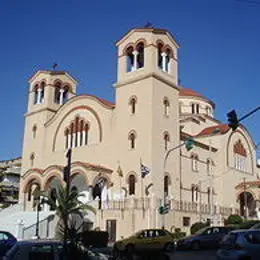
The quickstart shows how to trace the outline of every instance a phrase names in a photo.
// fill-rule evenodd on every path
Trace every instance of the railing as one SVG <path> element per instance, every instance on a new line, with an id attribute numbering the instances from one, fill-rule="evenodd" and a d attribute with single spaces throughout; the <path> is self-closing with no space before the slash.
<path id="1" fill-rule="evenodd" d="M 161 200 L 156 200 L 152 206 L 152 198 L 127 198 L 123 200 L 118 200 L 102 201 L 102 209 L 107 210 L 127 210 L 134 209 L 138 210 L 143 209 L 147 210 L 149 208 L 158 208 L 161 204 Z M 193 202 L 175 200 L 171 199 L 173 200 L 169 200 L 169 207 L 170 211 L 183 212 L 199 214 L 210 215 L 210 206 L 209 204 Z M 225 207 L 214 205 L 213 210 L 213 214 L 219 214 L 224 216 L 228 216 L 234 213 L 238 213 L 238 209 L 233 208 L 229 207 Z"/>

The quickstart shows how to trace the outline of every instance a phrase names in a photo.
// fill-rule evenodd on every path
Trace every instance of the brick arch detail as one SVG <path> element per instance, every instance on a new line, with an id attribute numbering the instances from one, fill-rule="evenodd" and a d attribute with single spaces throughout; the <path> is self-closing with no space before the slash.
<path id="1" fill-rule="evenodd" d="M 96 176 L 94 178 L 92 182 L 92 185 L 90 185 L 94 187 L 98 180 L 98 179 L 103 178 L 107 180 L 108 186 L 109 187 L 111 187 L 113 184 L 110 178 L 106 174 L 102 173 L 101 173 Z"/>
<path id="2" fill-rule="evenodd" d="M 132 171 L 131 171 L 129 172 L 128 172 L 125 179 L 125 182 L 128 186 L 129 182 L 129 179 L 131 175 L 134 175 L 135 177 L 135 181 L 136 179 L 135 183 L 138 183 L 138 178 L 136 172 Z"/>
<path id="3" fill-rule="evenodd" d="M 231 133 L 228 138 L 226 148 L 226 157 L 227 165 L 230 166 L 229 149 L 232 136 L 236 133 L 238 133 L 243 137 L 245 142 L 246 142 L 249 154 L 250 159 L 249 157 L 249 159 L 251 164 L 252 173 L 254 174 L 254 168 L 253 157 L 251 148 L 248 138 L 246 136 L 241 130 L 238 129 L 232 132 Z M 233 149 L 232 150 L 233 152 Z"/>
<path id="4" fill-rule="evenodd" d="M 74 178 L 78 175 L 82 175 L 84 177 L 85 183 L 85 184 L 89 186 L 90 184 L 89 180 L 88 180 L 86 171 L 80 169 L 76 169 L 76 168 L 72 170 L 70 179 L 72 180 Z"/>
<path id="5" fill-rule="evenodd" d="M 33 175 L 30 175 L 27 179 L 23 181 L 23 184 L 22 193 L 27 193 L 29 188 L 32 184 L 38 184 L 40 188 L 41 191 L 42 189 L 42 181 L 41 177 L 37 175 L 34 173 L 31 174 Z"/>
<path id="6" fill-rule="evenodd" d="M 250 193 L 252 196 L 254 200 L 258 200 L 258 197 L 256 193 L 250 189 L 246 189 L 245 192 Z M 241 190 L 237 192 L 236 195 L 237 200 L 239 200 L 239 196 L 244 193 L 244 190 Z"/>
<path id="7" fill-rule="evenodd" d="M 73 108 L 64 115 L 60 121 L 57 128 L 56 129 L 53 140 L 52 150 L 54 153 L 55 149 L 57 136 L 62 124 L 69 114 L 77 110 L 84 109 L 82 110 L 87 110 L 91 112 L 93 114 L 97 121 L 99 129 L 99 141 L 102 142 L 103 135 L 103 131 L 102 127 L 101 120 L 96 111 L 92 108 L 86 105 L 82 105 Z"/>
<path id="8" fill-rule="evenodd" d="M 48 186 L 52 179 L 57 178 L 60 180 L 61 185 L 64 185 L 64 180 L 63 182 L 62 176 L 61 174 L 56 172 L 53 172 L 51 173 L 47 176 L 46 177 L 43 182 L 43 187 L 44 191 L 47 190 Z"/>

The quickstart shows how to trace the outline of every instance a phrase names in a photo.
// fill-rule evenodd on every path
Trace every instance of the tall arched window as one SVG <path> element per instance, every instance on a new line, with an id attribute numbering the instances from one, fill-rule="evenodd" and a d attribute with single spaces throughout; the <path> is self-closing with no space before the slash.
<path id="1" fill-rule="evenodd" d="M 164 135 L 164 146 L 165 150 L 168 150 L 169 147 L 170 137 L 168 132 L 165 132 Z"/>
<path id="2" fill-rule="evenodd" d="M 129 47 L 128 47 L 126 51 L 127 59 L 127 72 L 135 71 L 134 70 L 134 53 L 133 55 L 134 50 L 132 46 L 131 46 Z"/>
<path id="3" fill-rule="evenodd" d="M 43 103 L 44 101 L 45 86 L 45 82 L 42 82 L 40 88 L 41 89 L 40 94 L 40 103 Z"/>
<path id="4" fill-rule="evenodd" d="M 61 103 L 60 102 L 60 97 L 61 83 L 59 82 L 58 81 L 55 85 L 55 89 L 54 102 L 57 104 Z"/>
<path id="5" fill-rule="evenodd" d="M 195 114 L 195 104 L 192 104 L 191 107 L 192 112 L 191 110 L 192 114 Z"/>
<path id="6" fill-rule="evenodd" d="M 141 43 L 138 43 L 136 47 L 137 53 L 137 69 L 144 67 L 144 43 L 140 42 Z"/>
<path id="7" fill-rule="evenodd" d="M 69 147 L 69 131 L 68 127 L 65 131 L 65 149 L 68 149 Z"/>
<path id="8" fill-rule="evenodd" d="M 169 177 L 170 176 L 166 175 L 164 177 L 164 195 L 167 196 L 169 195 Z"/>
<path id="9" fill-rule="evenodd" d="M 209 186 L 207 190 L 208 204 L 212 203 L 211 202 L 211 194 Z"/>
<path id="10" fill-rule="evenodd" d="M 192 170 L 194 171 L 198 171 L 198 155 L 193 154 L 191 155 L 192 163 Z"/>
<path id="11" fill-rule="evenodd" d="M 135 175 L 131 174 L 129 177 L 129 181 L 128 179 L 129 183 L 129 195 L 134 195 L 135 193 L 135 187 L 136 179 Z"/>
<path id="12" fill-rule="evenodd" d="M 240 171 L 247 171 L 247 163 L 246 165 L 247 159 L 247 152 L 242 143 L 241 140 L 238 140 L 234 145 L 233 149 L 234 157 L 234 165 L 235 169 L 239 170 Z"/>
<path id="13" fill-rule="evenodd" d="M 200 105 L 198 104 L 196 104 L 196 113 L 199 114 L 200 112 Z"/>
<path id="14" fill-rule="evenodd" d="M 32 103 L 37 104 L 38 102 L 38 92 L 39 86 L 40 85 L 36 84 L 33 89 L 34 95 L 34 102 Z"/>
<path id="15" fill-rule="evenodd" d="M 136 134 L 133 132 L 132 131 L 129 135 L 129 147 L 130 149 L 134 149 L 136 145 Z"/>
<path id="16" fill-rule="evenodd" d="M 37 126 L 35 124 L 32 129 L 33 137 L 35 140 L 36 136 Z"/>
<path id="17" fill-rule="evenodd" d="M 136 110 L 136 104 L 137 102 L 136 97 L 131 97 L 129 102 L 131 114 L 135 114 Z"/>
<path id="18" fill-rule="evenodd" d="M 30 156 L 30 164 L 31 168 L 34 167 L 35 155 L 33 152 Z"/>
<path id="19" fill-rule="evenodd" d="M 195 198 L 195 186 L 193 185 L 192 184 L 191 191 L 192 202 L 194 202 Z"/>
<path id="20" fill-rule="evenodd" d="M 169 110 L 170 104 L 168 99 L 166 98 L 165 97 L 163 102 L 164 108 L 164 114 L 167 118 L 169 115 Z"/>
<path id="21" fill-rule="evenodd" d="M 195 188 L 195 201 L 198 202 L 199 198 L 199 188 L 197 185 Z"/>
<path id="22" fill-rule="evenodd" d="M 62 103 L 63 104 L 67 102 L 68 100 L 69 86 L 66 85 L 63 89 L 63 93 L 61 94 L 63 94 Z"/>
<path id="23" fill-rule="evenodd" d="M 163 68 L 163 64 L 162 53 L 163 44 L 161 43 L 159 43 L 157 48 L 158 52 L 157 56 L 158 54 L 158 66 L 161 70 Z"/>
<path id="24" fill-rule="evenodd" d="M 169 73 L 171 72 L 171 65 L 172 53 L 173 52 L 169 49 L 166 50 L 165 66 L 165 71 Z"/>

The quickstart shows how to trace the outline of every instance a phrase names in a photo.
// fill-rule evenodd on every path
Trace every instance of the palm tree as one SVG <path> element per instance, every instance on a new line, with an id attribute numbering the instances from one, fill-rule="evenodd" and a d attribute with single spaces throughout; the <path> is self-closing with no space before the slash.
<path id="1" fill-rule="evenodd" d="M 67 193 L 66 187 L 60 185 L 57 192 L 56 199 L 48 194 L 44 193 L 42 194 L 43 198 L 43 202 L 49 205 L 56 213 L 59 218 L 58 223 L 56 227 L 56 237 L 63 238 L 66 245 L 66 240 L 70 241 L 70 244 L 77 247 L 80 240 L 80 230 L 83 225 L 77 226 L 77 222 L 76 217 L 83 219 L 84 215 L 90 211 L 96 213 L 95 209 L 91 206 L 83 203 L 79 200 L 80 197 L 85 195 L 80 195 L 76 189 L 72 189 Z"/>

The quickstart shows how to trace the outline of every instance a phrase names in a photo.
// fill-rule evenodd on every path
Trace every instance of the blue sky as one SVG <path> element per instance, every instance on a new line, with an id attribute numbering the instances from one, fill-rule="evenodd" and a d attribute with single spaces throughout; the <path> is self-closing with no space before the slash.
<path id="1" fill-rule="evenodd" d="M 227 0 L 176 0 L 154 1 L 139 0 L 125 1 L 102 0 L 98 1 L 76 0 L 22 0 L 1 0 L 0 5 L 0 68 L 1 90 L 0 116 L 2 124 L 0 130 L 0 160 L 21 156 L 24 124 L 24 116 L 27 106 L 28 79 L 39 69 L 50 69 L 53 63 L 57 61 L 60 70 L 67 70 L 80 81 L 78 93 L 90 93 L 112 101 L 114 97 L 114 91 L 112 85 L 116 80 L 116 51 L 115 42 L 119 39 L 130 29 L 134 27 L 142 27 L 149 21 L 155 27 L 169 29 L 177 39 L 181 46 L 179 54 L 179 65 L 181 82 L 184 87 L 193 89 L 205 95 L 216 103 L 216 118 L 226 122 L 226 112 L 234 108 L 240 116 L 260 105 L 259 87 L 260 83 L 260 1 Z M 256 143 L 260 143 L 260 111 L 255 115 L 244 121 Z"/>

